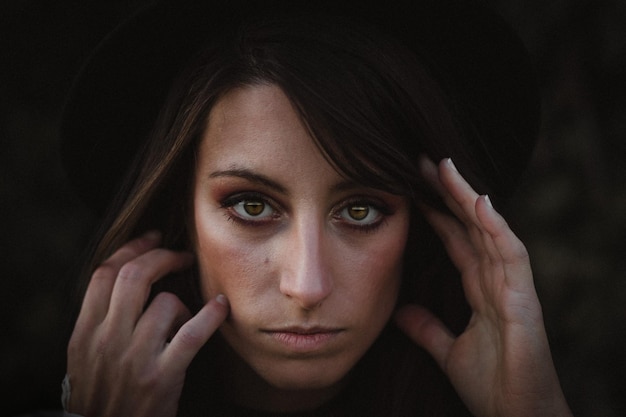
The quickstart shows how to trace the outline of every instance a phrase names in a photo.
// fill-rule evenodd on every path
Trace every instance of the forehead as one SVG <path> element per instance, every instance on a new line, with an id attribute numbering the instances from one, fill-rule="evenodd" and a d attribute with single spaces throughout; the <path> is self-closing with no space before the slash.
<path id="1" fill-rule="evenodd" d="M 205 170 L 241 168 L 262 170 L 268 175 L 311 176 L 314 172 L 335 178 L 340 176 L 324 158 L 290 100 L 277 85 L 264 84 L 235 88 L 220 98 L 210 112 L 207 124 L 200 146 L 199 169 Z"/>
<path id="2" fill-rule="evenodd" d="M 300 129 L 302 125 L 290 101 L 279 87 L 272 84 L 262 84 L 238 87 L 228 91 L 216 102 L 209 115 L 205 137 L 226 133 L 255 133 L 260 135 L 272 125 L 281 122 L 281 128 L 296 131 Z"/>

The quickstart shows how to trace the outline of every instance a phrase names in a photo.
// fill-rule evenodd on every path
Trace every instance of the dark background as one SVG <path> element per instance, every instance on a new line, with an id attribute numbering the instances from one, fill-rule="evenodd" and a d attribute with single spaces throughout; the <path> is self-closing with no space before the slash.
<path id="1" fill-rule="evenodd" d="M 523 38 L 535 60 L 543 92 L 544 118 L 541 139 L 529 172 L 514 201 L 510 223 L 529 248 L 555 360 L 567 398 L 576 416 L 626 416 L 626 252 L 626 162 L 626 0 L 491 0 Z M 68 187 L 58 159 L 58 124 L 64 97 L 79 66 L 92 48 L 132 5 L 132 1 L 54 0 L 1 0 L 0 11 L 0 251 L 2 290 L 0 294 L 1 319 L 0 384 L 3 414 L 12 415 L 42 409 L 58 408 L 66 339 L 71 331 L 72 289 L 94 221 Z"/>

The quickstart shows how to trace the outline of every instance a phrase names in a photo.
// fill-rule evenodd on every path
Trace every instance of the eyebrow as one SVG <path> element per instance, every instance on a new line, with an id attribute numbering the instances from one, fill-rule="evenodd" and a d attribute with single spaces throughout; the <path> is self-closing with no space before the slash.
<path id="1" fill-rule="evenodd" d="M 234 177 L 241 178 L 251 182 L 263 185 L 272 189 L 277 192 L 287 195 L 289 194 L 286 188 L 277 182 L 263 175 L 244 168 L 236 168 L 232 169 L 215 171 L 209 174 L 209 178 Z"/>
<path id="2" fill-rule="evenodd" d="M 265 186 L 275 191 L 285 195 L 289 195 L 289 191 L 281 184 L 261 174 L 245 168 L 233 168 L 231 169 L 214 171 L 207 176 L 210 178 L 235 177 L 245 179 L 245 180 Z M 337 183 L 332 186 L 332 192 L 344 192 L 361 188 L 364 186 L 352 180 L 345 180 Z"/>

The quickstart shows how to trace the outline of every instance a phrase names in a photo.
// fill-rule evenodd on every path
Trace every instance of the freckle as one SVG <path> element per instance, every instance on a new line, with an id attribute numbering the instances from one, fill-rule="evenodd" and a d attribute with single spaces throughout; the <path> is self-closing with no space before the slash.
<path id="1" fill-rule="evenodd" d="M 269 262 L 269 258 L 266 257 L 264 261 L 265 264 L 268 264 Z"/>

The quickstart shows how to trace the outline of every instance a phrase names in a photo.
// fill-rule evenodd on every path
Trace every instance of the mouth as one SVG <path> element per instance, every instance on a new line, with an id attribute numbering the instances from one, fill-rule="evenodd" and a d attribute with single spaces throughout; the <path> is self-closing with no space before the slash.
<path id="1" fill-rule="evenodd" d="M 308 327 L 285 327 L 287 328 L 269 329 L 265 329 L 261 331 L 266 334 L 281 345 L 294 353 L 310 353 L 321 350 L 328 346 L 345 331 L 344 329 L 338 328 Z"/>

